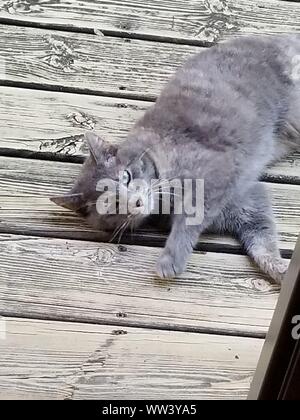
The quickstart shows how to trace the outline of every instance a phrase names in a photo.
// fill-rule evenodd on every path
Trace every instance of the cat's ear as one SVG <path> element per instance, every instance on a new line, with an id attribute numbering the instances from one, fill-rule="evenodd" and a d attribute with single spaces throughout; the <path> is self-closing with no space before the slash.
<path id="1" fill-rule="evenodd" d="M 66 194 L 64 195 L 51 197 L 50 200 L 51 201 L 59 206 L 66 208 L 70 210 L 75 211 L 79 210 L 82 206 L 83 201 L 82 200 L 82 194 Z"/>
<path id="2" fill-rule="evenodd" d="M 107 146 L 105 141 L 100 137 L 93 132 L 87 132 L 85 135 L 85 139 L 87 143 L 91 155 L 95 161 L 95 162 L 99 164 L 103 160 L 103 156 L 105 149 Z"/>
<path id="3" fill-rule="evenodd" d="M 104 140 L 93 132 L 90 131 L 85 134 L 85 138 L 92 157 L 96 164 L 106 164 L 104 165 L 109 166 L 114 163 L 117 151 L 117 148 Z"/>

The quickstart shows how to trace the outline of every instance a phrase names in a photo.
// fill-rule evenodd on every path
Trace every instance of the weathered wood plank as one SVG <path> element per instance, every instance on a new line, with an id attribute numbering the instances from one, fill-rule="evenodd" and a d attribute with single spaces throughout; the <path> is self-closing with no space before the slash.
<path id="1" fill-rule="evenodd" d="M 288 181 L 288 182 L 300 185 L 300 151 L 290 156 L 285 158 L 279 162 L 272 166 L 267 169 L 265 175 L 269 180 L 274 180 L 277 182 L 284 182 Z"/>
<path id="2" fill-rule="evenodd" d="M 1 70 L 1 75 L 0 79 L 16 83 L 24 82 L 50 86 L 54 88 L 82 89 L 100 94 L 109 94 L 144 97 L 150 99 L 154 99 L 166 81 L 181 64 L 191 55 L 202 50 L 198 47 L 137 40 L 129 40 L 111 37 L 72 33 L 15 26 L 0 25 L 0 37 L 6 41 L 0 43 L 0 56 L 5 57 Z"/>
<path id="3" fill-rule="evenodd" d="M 51 157 L 76 156 L 84 156 L 86 152 L 83 141 L 83 134 L 89 129 L 95 129 L 109 141 L 118 144 L 123 140 L 134 123 L 152 103 L 143 101 L 109 98 L 59 92 L 52 92 L 6 87 L 1 86 L 0 91 L 0 123 L 1 127 L 0 152 L 5 153 L 16 151 L 45 153 Z M 275 165 L 266 172 L 266 176 L 276 179 L 300 183 L 300 154 L 298 153 Z"/>
<path id="4" fill-rule="evenodd" d="M 0 234 L 0 313 L 9 316 L 35 317 L 77 321 L 108 323 L 125 325 L 198 331 L 208 331 L 243 335 L 262 334 L 267 332 L 276 302 L 278 289 L 270 284 L 266 277 L 260 274 L 247 257 L 243 256 L 218 253 L 195 252 L 189 260 L 187 271 L 174 281 L 161 281 L 155 275 L 155 265 L 161 250 L 157 248 L 134 246 L 121 246 L 91 242 Z"/>
<path id="5" fill-rule="evenodd" d="M 144 112 L 152 103 L 143 101 L 120 99 L 59 92 L 53 92 L 7 87 L 0 86 L 0 120 L 1 128 L 0 149 L 4 148 L 58 154 L 83 156 L 87 152 L 83 148 L 83 134 L 90 129 L 95 129 L 109 141 L 115 143 L 122 141 L 136 120 L 142 116 Z"/>
<path id="6" fill-rule="evenodd" d="M 80 170 L 79 164 L 0 157 L 0 200 L 1 204 L 0 213 L 0 231 L 8 233 L 31 233 L 65 237 L 97 239 L 97 232 L 85 225 L 83 221 L 71 212 L 60 208 L 49 201 L 49 197 L 66 191 L 71 186 Z M 292 251 L 297 240 L 300 224 L 300 187 L 296 185 L 266 184 L 273 197 L 273 207 L 277 221 L 282 249 Z M 229 238 L 221 238 L 207 235 L 200 239 L 207 243 L 236 246 L 236 242 Z"/>
<path id="7" fill-rule="evenodd" d="M 83 2 L 76 0 L 70 2 L 66 0 L 57 0 L 51 1 L 39 0 L 32 3 L 24 0 L 12 1 L 5 0 L 0 3 L 0 18 L 14 22 L 15 20 L 29 23 L 53 25 L 61 25 L 68 28 L 77 28 L 89 30 L 101 30 L 115 33 L 142 36 L 160 37 L 179 42 L 207 42 L 211 43 L 237 34 L 278 33 L 299 31 L 300 23 L 298 18 L 300 11 L 299 4 L 274 0 L 231 0 L 227 1 L 215 0 L 165 0 L 159 3 L 155 0 L 142 1 L 138 0 L 127 0 L 87 1 Z"/>
<path id="8" fill-rule="evenodd" d="M 236 337 L 226 337 L 211 335 L 127 328 L 120 331 L 118 327 L 43 321 L 34 321 L 25 319 L 7 318 L 6 322 L 7 328 L 7 338 L 0 341 L 0 399 L 7 399 L 161 399 L 245 399 L 253 376 L 262 346 L 264 340 Z"/>

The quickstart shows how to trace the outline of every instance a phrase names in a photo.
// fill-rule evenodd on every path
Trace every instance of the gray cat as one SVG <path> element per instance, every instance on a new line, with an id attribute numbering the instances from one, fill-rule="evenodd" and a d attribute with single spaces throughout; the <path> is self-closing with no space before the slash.
<path id="1" fill-rule="evenodd" d="M 280 37 L 247 37 L 220 44 L 192 57 L 170 80 L 155 103 L 135 125 L 125 141 L 118 147 L 112 146 L 92 133 L 86 135 L 91 154 L 84 164 L 81 174 L 70 194 L 52 199 L 55 203 L 78 212 L 100 230 L 120 232 L 131 225 L 136 226 L 145 221 L 153 210 L 154 198 L 163 192 L 163 179 L 204 179 L 204 214 L 201 223 L 191 225 L 187 223 L 187 213 L 171 214 L 171 230 L 164 249 L 157 263 L 156 273 L 163 278 L 176 276 L 184 271 L 188 258 L 202 233 L 208 230 L 215 232 L 229 232 L 240 240 L 244 248 L 262 270 L 280 284 L 288 267 L 287 261 L 281 258 L 277 240 L 276 230 L 270 202 L 264 185 L 258 181 L 267 165 L 300 146 L 300 36 L 284 36 Z M 96 190 L 97 181 L 108 177 L 134 199 L 129 186 L 137 179 L 143 179 L 148 187 L 136 201 L 129 214 L 98 214 L 97 201 L 102 193 Z M 151 206 L 145 211 L 146 201 L 150 197 Z"/>

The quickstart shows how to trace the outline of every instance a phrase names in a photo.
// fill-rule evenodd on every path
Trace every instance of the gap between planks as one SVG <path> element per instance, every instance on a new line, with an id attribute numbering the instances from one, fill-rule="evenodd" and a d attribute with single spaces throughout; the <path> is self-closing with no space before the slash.
<path id="1" fill-rule="evenodd" d="M 8 234 L 0 234 L 0 314 L 33 318 L 46 318 L 105 324 L 114 324 L 136 326 L 167 330 L 202 332 L 206 331 L 210 334 L 263 337 L 268 329 L 278 297 L 278 287 L 270 284 L 269 279 L 258 271 L 248 257 L 204 252 L 194 254 L 190 257 L 185 273 L 173 280 L 158 279 L 155 274 L 155 265 L 160 253 L 157 248 L 134 246 L 118 247 L 117 245 L 50 238 L 41 238 Z"/>
<path id="2" fill-rule="evenodd" d="M 0 218 L 0 231 L 5 232 L 23 232 L 27 234 L 34 232 L 38 234 L 66 235 L 79 238 L 101 240 L 101 235 L 83 222 L 81 218 L 70 212 L 55 205 L 49 201 L 49 197 L 68 191 L 80 171 L 80 166 L 76 164 L 23 159 L 7 158 L 2 157 L 0 171 L 0 195 L 1 199 Z M 300 222 L 300 189 L 298 185 L 266 184 L 273 197 L 273 205 L 280 237 L 280 248 L 286 251 L 293 251 L 297 239 Z M 230 238 L 216 235 L 207 235 L 200 238 L 207 244 L 217 244 L 226 247 L 228 244 L 230 249 L 237 246 L 237 242 Z M 159 237 L 148 231 L 156 242 L 158 238 L 161 244 L 165 236 Z M 147 231 L 143 230 L 143 234 L 147 235 Z"/>
<path id="3" fill-rule="evenodd" d="M 299 22 L 297 18 L 300 8 L 297 3 L 284 2 L 275 0 L 230 0 L 225 2 L 200 0 L 176 0 L 176 5 L 170 1 L 165 1 L 158 5 L 156 0 L 147 0 L 147 2 L 135 1 L 106 1 L 105 5 L 93 2 L 82 3 L 76 0 L 71 3 L 63 0 L 53 0 L 50 4 L 44 3 L 41 8 L 38 4 L 31 5 L 26 3 L 26 13 L 24 13 L 11 2 L 4 3 L 0 12 L 0 20 L 5 23 L 77 32 L 96 33 L 125 37 L 150 38 L 155 40 L 189 44 L 200 43 L 204 45 L 210 45 L 224 39 L 239 35 L 252 34 L 270 34 L 288 32 L 296 32 L 299 28 Z"/>
<path id="4" fill-rule="evenodd" d="M 0 319 L 11 318 L 26 319 L 34 321 L 65 322 L 71 323 L 104 326 L 113 326 L 122 331 L 123 328 L 131 328 L 155 331 L 184 332 L 192 334 L 201 334 L 233 337 L 252 338 L 265 340 L 267 332 L 252 332 L 232 330 L 223 330 L 218 328 L 181 326 L 177 325 L 161 325 L 154 323 L 145 323 L 132 321 L 122 320 L 122 313 L 120 312 L 119 318 L 111 321 L 107 321 L 93 318 L 88 316 L 83 319 L 66 315 L 62 316 L 57 316 L 45 313 L 40 314 L 30 313 L 30 311 L 26 311 L 24 315 L 18 311 L 2 310 L 0 313 Z"/>
<path id="5" fill-rule="evenodd" d="M 190 42 L 189 40 L 185 41 L 183 40 L 184 43 L 188 43 Z M 105 96 L 106 95 L 110 95 L 109 93 L 103 92 Z M 132 34 L 128 36 L 134 37 L 136 35 Z M 146 99 L 150 101 L 154 99 L 147 98 Z M 91 391 L 94 384 L 94 382 L 91 386 Z M 170 40 L 173 42 L 176 42 L 175 38 L 174 40 Z M 132 98 L 137 98 L 137 96 L 132 96 Z M 84 338 L 86 338 L 86 332 L 84 335 Z M 165 38 L 164 41 L 168 42 Z M 93 92 L 93 93 L 98 94 L 100 93 L 97 93 Z M 88 367 L 86 364 L 85 368 Z M 89 392 L 90 391 L 87 391 L 87 395 Z M 39 88 L 37 84 L 36 86 L 38 88 Z M 75 390 L 72 390 L 72 394 L 73 392 Z M 116 97 L 120 97 L 122 96 L 118 96 Z M 48 89 L 48 87 L 45 88 Z M 119 95 L 118 92 L 117 95 Z M 15 321 L 18 322 L 18 320 Z M 111 34 L 114 35 L 116 34 Z M 195 41 L 198 42 L 200 41 Z M 190 44 L 193 45 L 195 44 Z M 84 92 L 79 92 L 82 93 Z M 128 96 L 123 96 L 126 97 Z M 94 359 L 93 362 L 94 364 Z M 80 374 L 81 376 L 81 371 Z M 97 384 L 96 387 L 97 389 Z M 152 36 L 151 34 L 150 36 Z M 88 93 L 90 93 L 89 91 Z M 52 90 L 52 87 L 51 88 Z M 72 327 L 73 329 L 73 326 Z M 89 360 L 88 361 L 89 363 Z M 127 397 L 127 394 L 126 395 Z"/>
<path id="6" fill-rule="evenodd" d="M 164 84 L 185 61 L 194 54 L 204 50 L 204 48 L 186 45 L 154 42 L 131 39 L 93 36 L 88 34 L 73 34 L 50 30 L 14 26 L 0 25 L 1 37 L 7 41 L 0 45 L 0 53 L 5 57 L 3 73 L 1 83 L 8 85 L 14 85 L 39 89 L 58 90 L 95 94 L 132 98 L 143 98 L 151 101 L 155 100 Z"/>
<path id="7" fill-rule="evenodd" d="M 0 24 L 15 26 L 41 29 L 48 30 L 56 30 L 62 32 L 81 33 L 93 35 L 101 35 L 113 38 L 133 39 L 145 41 L 173 44 L 179 44 L 202 47 L 204 48 L 213 46 L 216 43 L 203 40 L 191 39 L 173 38 L 169 36 L 158 35 L 129 32 L 103 29 L 98 29 L 70 26 L 63 24 L 50 24 L 39 22 L 27 22 L 15 19 L 0 18 Z"/>
<path id="8" fill-rule="evenodd" d="M 4 79 L 0 79 L 0 87 L 7 87 L 23 89 L 34 91 L 64 93 L 68 93 L 72 94 L 94 96 L 99 97 L 120 99 L 137 100 L 153 103 L 157 100 L 157 96 L 152 94 L 146 95 L 139 93 L 122 92 L 101 90 L 85 88 L 65 86 L 58 84 L 57 85 L 53 84 L 30 82 L 17 81 Z"/>
<path id="9" fill-rule="evenodd" d="M 139 100 L 130 100 L 63 93 L 47 92 L 8 87 L 0 87 L 1 102 L 0 107 L 0 121 L 2 128 L 0 143 L 0 151 L 1 155 L 81 163 L 88 152 L 83 140 L 84 133 L 88 130 L 94 129 L 109 142 L 117 145 L 123 141 L 134 124 L 152 104 Z M 268 181 L 283 183 L 300 184 L 300 155 L 297 153 L 268 168 L 263 178 Z"/>
<path id="10" fill-rule="evenodd" d="M 251 338 L 215 336 L 177 332 L 158 331 L 129 328 L 121 330 L 113 326 L 104 326 L 12 318 L 3 318 L 6 328 L 6 338 L 0 341 L 0 398 L 5 399 L 134 399 L 183 399 L 245 399 L 247 395 L 263 344 L 263 340 Z"/>
<path id="11" fill-rule="evenodd" d="M 203 50 L 199 47 L 188 46 L 137 40 L 128 40 L 120 38 L 101 37 L 85 34 L 72 34 L 64 32 L 13 26 L 0 25 L 1 36 L 7 41 L 0 44 L 0 54 L 5 57 L 1 84 L 16 84 L 22 86 L 60 90 L 79 90 L 83 92 L 122 96 L 133 98 L 141 95 L 144 99 L 155 100 L 162 87 L 176 69 L 192 55 Z"/>

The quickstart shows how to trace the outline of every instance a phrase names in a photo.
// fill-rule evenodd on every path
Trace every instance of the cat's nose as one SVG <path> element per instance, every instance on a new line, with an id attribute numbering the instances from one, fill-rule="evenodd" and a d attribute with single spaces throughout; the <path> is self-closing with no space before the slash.
<path id="1" fill-rule="evenodd" d="M 143 206 L 143 203 L 141 199 L 138 199 L 136 202 L 136 207 L 138 208 Z"/>

